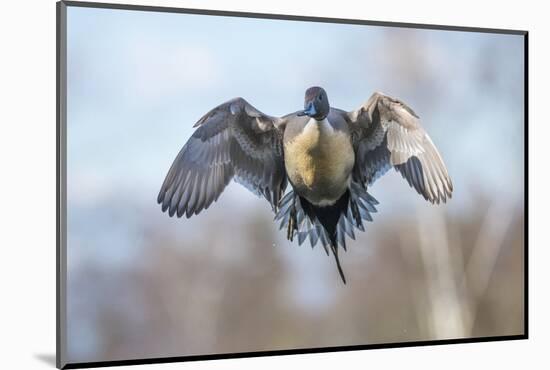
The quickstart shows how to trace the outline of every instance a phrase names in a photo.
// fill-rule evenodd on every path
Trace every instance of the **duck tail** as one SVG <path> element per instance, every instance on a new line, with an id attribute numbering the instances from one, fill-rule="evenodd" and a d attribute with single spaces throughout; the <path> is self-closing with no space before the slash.
<path id="1" fill-rule="evenodd" d="M 332 205 L 322 207 L 314 205 L 291 190 L 281 199 L 275 220 L 280 222 L 280 229 L 286 229 L 287 237 L 291 242 L 296 237 L 300 246 L 308 238 L 313 249 L 318 242 L 322 245 L 327 255 L 333 253 L 342 282 L 347 283 L 339 258 L 339 246 L 346 250 L 346 235 L 355 240 L 354 228 L 364 231 L 363 220 L 372 221 L 371 213 L 376 212 L 375 205 L 379 203 L 370 195 L 362 185 L 352 182 L 349 189 L 345 192 L 337 202 Z"/>
<path id="2" fill-rule="evenodd" d="M 328 239 L 328 243 L 336 262 L 341 279 L 346 285 L 346 279 L 338 255 L 338 225 L 341 218 L 346 212 L 348 208 L 350 196 L 349 189 L 332 205 L 324 206 L 315 206 L 304 198 L 300 198 L 301 205 L 309 219 L 319 223 L 320 223 Z M 345 250 L 345 238 L 342 246 Z"/>

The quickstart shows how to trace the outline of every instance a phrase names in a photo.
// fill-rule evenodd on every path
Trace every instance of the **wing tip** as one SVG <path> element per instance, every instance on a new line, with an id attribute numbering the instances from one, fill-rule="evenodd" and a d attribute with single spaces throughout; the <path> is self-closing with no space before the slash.
<path id="1" fill-rule="evenodd" d="M 156 199 L 157 199 L 157 204 L 161 204 L 163 203 L 166 192 L 163 186 L 159 192 L 159 193 Z"/>
<path id="2" fill-rule="evenodd" d="M 437 193 L 434 195 L 427 192 L 424 192 L 420 193 L 424 198 L 426 200 L 435 205 L 445 204 L 451 199 L 453 194 L 452 189 L 451 190 L 445 189 L 443 190 L 437 189 Z"/>

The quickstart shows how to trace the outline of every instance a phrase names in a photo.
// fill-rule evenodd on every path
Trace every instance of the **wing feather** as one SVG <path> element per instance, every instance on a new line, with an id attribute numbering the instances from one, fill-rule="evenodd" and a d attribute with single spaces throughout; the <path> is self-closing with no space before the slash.
<path id="1" fill-rule="evenodd" d="M 366 185 L 370 185 L 392 167 L 401 174 L 408 184 L 427 200 L 433 203 L 445 202 L 452 196 L 453 186 L 446 167 L 441 156 L 429 136 L 420 124 L 419 118 L 413 110 L 401 101 L 380 93 L 374 93 L 365 104 L 356 110 L 347 113 L 348 122 L 353 131 L 354 143 L 357 156 L 354 171 L 354 177 Z"/>
<path id="2" fill-rule="evenodd" d="M 287 185 L 281 142 L 282 136 L 281 119 L 265 115 L 241 98 L 236 98 L 218 106 L 207 113 L 195 124 L 196 130 L 178 154 L 168 172 L 159 193 L 157 200 L 163 211 L 168 211 L 170 216 L 176 215 L 190 217 L 201 212 L 217 200 L 224 189 L 232 179 L 242 184 L 255 193 L 265 197 L 275 211 L 278 206 L 278 202 Z"/>

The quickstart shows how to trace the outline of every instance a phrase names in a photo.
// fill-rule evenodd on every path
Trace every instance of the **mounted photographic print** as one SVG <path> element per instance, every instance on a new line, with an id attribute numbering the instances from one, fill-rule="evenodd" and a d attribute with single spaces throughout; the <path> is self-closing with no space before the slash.
<path id="1" fill-rule="evenodd" d="M 527 32 L 263 14 L 75 2 L 58 2 L 58 254 L 57 367 L 68 368 L 348 350 L 527 338 L 527 195 Z"/>

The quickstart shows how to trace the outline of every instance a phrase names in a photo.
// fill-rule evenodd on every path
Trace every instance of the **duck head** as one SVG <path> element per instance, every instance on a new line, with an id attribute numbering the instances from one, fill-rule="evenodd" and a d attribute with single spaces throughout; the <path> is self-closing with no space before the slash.
<path id="1" fill-rule="evenodd" d="M 305 93 L 304 104 L 304 110 L 297 113 L 298 116 L 302 116 L 306 115 L 315 119 L 318 121 L 321 121 L 327 117 L 330 111 L 330 107 L 327 95 L 325 90 L 320 87 L 315 86 L 307 89 Z"/>

